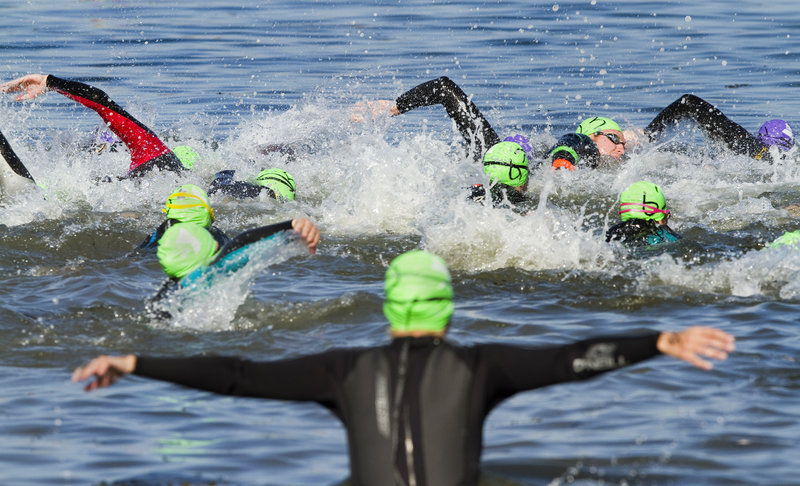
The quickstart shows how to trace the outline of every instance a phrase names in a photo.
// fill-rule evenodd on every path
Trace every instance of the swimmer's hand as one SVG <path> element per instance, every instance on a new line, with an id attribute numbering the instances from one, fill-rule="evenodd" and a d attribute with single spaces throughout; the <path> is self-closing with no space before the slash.
<path id="1" fill-rule="evenodd" d="M 110 386 L 122 376 L 133 372 L 136 365 L 136 356 L 132 354 L 125 356 L 100 356 L 94 359 L 84 366 L 76 368 L 72 375 L 72 382 L 79 382 L 95 376 L 95 380 L 90 382 L 85 385 L 84 390 L 88 392 L 100 388 Z"/>
<path id="2" fill-rule="evenodd" d="M 5 83 L 0 88 L 0 92 L 10 93 L 25 92 L 17 97 L 16 101 L 33 99 L 43 94 L 48 90 L 46 85 L 47 75 L 39 74 L 30 74 Z"/>
<path id="3" fill-rule="evenodd" d="M 373 120 L 385 115 L 388 112 L 392 117 L 400 114 L 398 109 L 393 100 L 377 100 L 373 101 L 359 102 L 355 103 L 351 109 L 351 121 L 355 123 L 361 123 L 365 121 L 364 115 L 369 114 Z"/>
<path id="4" fill-rule="evenodd" d="M 626 150 L 631 150 L 635 148 L 648 142 L 648 137 L 645 136 L 644 129 L 637 128 L 635 129 L 630 129 L 622 131 L 625 142 L 626 140 L 625 146 Z"/>
<path id="5" fill-rule="evenodd" d="M 657 342 L 657 348 L 662 353 L 688 362 L 693 365 L 702 369 L 708 370 L 712 368 L 711 362 L 704 360 L 700 356 L 718 360 L 725 360 L 728 353 L 735 350 L 734 337 L 725 331 L 713 328 L 696 326 L 680 332 L 665 332 L 660 335 Z"/>
<path id="6" fill-rule="evenodd" d="M 305 218 L 296 218 L 292 220 L 292 227 L 295 233 L 296 233 L 304 240 L 312 254 L 315 254 L 317 245 L 320 240 L 320 233 L 318 228 L 309 220 Z"/>

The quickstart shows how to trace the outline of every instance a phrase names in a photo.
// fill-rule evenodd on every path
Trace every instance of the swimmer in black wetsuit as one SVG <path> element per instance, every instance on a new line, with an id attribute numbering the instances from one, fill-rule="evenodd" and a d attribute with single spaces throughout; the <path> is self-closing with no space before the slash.
<path id="1" fill-rule="evenodd" d="M 610 336 L 536 349 L 504 344 L 453 345 L 444 338 L 454 306 L 450 275 L 443 260 L 426 252 L 412 251 L 395 258 L 386 271 L 384 312 L 391 326 L 391 343 L 380 347 L 341 349 L 303 357 L 261 362 L 225 357 L 160 358 L 136 355 L 99 357 L 73 371 L 73 382 L 94 378 L 84 388 L 88 391 L 113 384 L 121 376 L 131 373 L 222 394 L 285 400 L 313 401 L 327 408 L 345 425 L 349 445 L 351 483 L 361 485 L 414 484 L 418 486 L 477 485 L 484 421 L 494 407 L 517 393 L 568 381 L 580 380 L 637 363 L 663 353 L 707 370 L 712 366 L 705 358 L 724 360 L 734 349 L 734 338 L 724 331 L 698 326 L 679 332 L 656 332 L 635 336 Z"/>
<path id="2" fill-rule="evenodd" d="M 225 170 L 216 173 L 208 192 L 209 196 L 219 193 L 238 199 L 257 198 L 262 194 L 279 201 L 294 200 L 296 193 L 296 185 L 293 177 L 287 172 L 281 169 L 274 168 L 261 171 L 255 178 L 255 183 L 234 180 L 234 170 Z"/>
<path id="3" fill-rule="evenodd" d="M 682 238 L 667 225 L 670 213 L 666 208 L 666 203 L 663 194 L 658 186 L 652 183 L 644 181 L 640 181 L 630 185 L 619 197 L 620 202 L 619 211 L 622 221 L 610 228 L 606 233 L 606 242 L 615 241 L 620 241 L 627 246 L 633 247 L 644 246 L 652 246 L 676 241 Z"/>
<path id="4" fill-rule="evenodd" d="M 155 249 L 158 242 L 168 228 L 177 223 L 184 222 L 194 223 L 204 228 L 209 232 L 220 247 L 226 244 L 230 239 L 223 231 L 212 225 L 215 218 L 213 210 L 210 206 L 207 194 L 200 187 L 190 184 L 186 184 L 177 188 L 167 199 L 165 207 L 162 211 L 166 214 L 166 220 L 137 246 L 137 249 Z"/>
<path id="5" fill-rule="evenodd" d="M 794 146 L 794 138 L 791 126 L 785 121 L 776 119 L 766 122 L 759 130 L 758 135 L 754 136 L 738 124 L 734 122 L 718 109 L 704 100 L 692 94 L 685 94 L 665 108 L 644 128 L 644 133 L 650 141 L 655 141 L 668 127 L 686 119 L 694 120 L 710 138 L 722 143 L 737 154 L 770 161 L 780 158 Z M 769 152 L 772 146 L 777 147 L 777 152 Z"/>
<path id="6" fill-rule="evenodd" d="M 504 141 L 494 145 L 488 150 L 483 159 L 484 171 L 490 178 L 490 194 L 493 206 L 501 206 L 508 202 L 517 210 L 524 211 L 532 204 L 532 198 L 526 193 L 528 182 L 529 171 L 527 157 L 522 147 L 516 142 Z M 483 203 L 486 193 L 482 184 L 471 185 L 471 193 L 468 199 Z"/>
<path id="7" fill-rule="evenodd" d="M 161 141 L 155 133 L 133 117 L 101 90 L 86 84 L 59 78 L 53 75 L 30 74 L 5 83 L 0 87 L 0 91 L 9 93 L 24 92 L 15 99 L 19 100 L 33 99 L 48 91 L 53 90 L 97 112 L 111 131 L 127 146 L 130 152 L 131 160 L 127 177 L 135 178 L 155 169 L 181 172 L 185 168 L 180 158 Z"/>
<path id="8" fill-rule="evenodd" d="M 387 100 L 378 100 L 367 107 L 377 112 L 388 108 L 389 113 L 395 116 L 419 107 L 441 104 L 456 124 L 468 146 L 468 155 L 479 161 L 487 149 L 502 140 L 477 107 L 460 87 L 445 76 L 421 84 L 400 95 L 393 104 Z M 547 154 L 553 168 L 565 168 L 570 170 L 580 166 L 597 167 L 600 157 L 605 156 L 620 160 L 625 152 L 625 136 L 616 123 L 609 119 L 600 117 L 593 117 L 583 121 L 576 133 L 563 136 Z M 356 106 L 356 110 L 362 110 L 366 107 L 362 104 Z M 506 137 L 506 141 L 516 141 L 511 137 Z M 356 113 L 354 119 L 358 121 L 360 114 Z M 529 160 L 534 155 L 528 154 Z"/>

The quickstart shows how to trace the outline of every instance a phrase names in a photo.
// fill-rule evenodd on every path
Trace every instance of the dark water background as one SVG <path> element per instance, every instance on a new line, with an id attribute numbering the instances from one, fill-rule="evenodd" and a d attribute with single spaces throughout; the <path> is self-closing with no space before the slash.
<path id="1" fill-rule="evenodd" d="M 773 165 L 728 154 L 704 143 L 689 124 L 668 143 L 690 149 L 669 152 L 650 145 L 637 150 L 623 167 L 571 173 L 535 173 L 529 190 L 541 197 L 538 209 L 524 216 L 464 202 L 464 187 L 482 180 L 480 167 L 462 157 L 460 138 L 440 107 L 421 109 L 398 118 L 351 123 L 349 109 L 356 101 L 394 97 L 418 83 L 446 73 L 472 95 L 500 134 L 525 133 L 543 148 L 588 115 L 610 115 L 627 128 L 644 126 L 663 107 L 687 91 L 704 97 L 752 132 L 769 118 L 786 118 L 800 129 L 799 14 L 795 2 L 631 2 L 591 1 L 555 3 L 455 1 L 343 2 L 149 2 L 64 0 L 0 4 L 2 80 L 33 72 L 51 73 L 97 85 L 171 143 L 191 143 L 204 161 L 186 180 L 206 186 L 215 171 L 232 167 L 244 176 L 269 166 L 285 167 L 297 178 L 299 198 L 291 203 L 214 201 L 220 226 L 230 233 L 302 215 L 316 220 L 325 235 L 317 256 L 308 258 L 294 245 L 268 249 L 260 260 L 165 324 L 146 315 L 145 303 L 164 279 L 154 257 L 127 255 L 160 220 L 163 201 L 177 182 L 168 176 L 96 186 L 93 177 L 123 174 L 129 162 L 126 153 L 89 154 L 78 148 L 99 124 L 97 115 L 54 93 L 24 104 L 0 98 L 0 126 L 43 189 L 27 186 L 4 173 L 0 215 L 0 484 L 338 484 L 348 477 L 344 430 L 326 411 L 313 405 L 225 398 L 133 377 L 108 390 L 87 394 L 68 380 L 71 369 L 98 353 L 235 354 L 263 360 L 387 340 L 381 308 L 384 267 L 400 252 L 419 246 L 444 256 L 453 271 L 457 302 L 451 338 L 458 342 L 499 341 L 541 346 L 606 333 L 675 329 L 694 324 L 719 326 L 737 335 L 739 351 L 707 373 L 663 358 L 586 383 L 563 385 L 516 396 L 493 413 L 485 428 L 484 484 L 798 484 L 800 254 L 793 249 L 759 250 L 783 231 L 797 229 L 800 175 L 796 160 Z M 642 178 L 660 184 L 674 213 L 671 225 L 686 238 L 667 252 L 630 253 L 604 243 L 600 235 L 615 219 L 614 199 L 625 186 Z M 297 160 L 257 153 L 256 145 L 289 142 L 300 148 Z"/>

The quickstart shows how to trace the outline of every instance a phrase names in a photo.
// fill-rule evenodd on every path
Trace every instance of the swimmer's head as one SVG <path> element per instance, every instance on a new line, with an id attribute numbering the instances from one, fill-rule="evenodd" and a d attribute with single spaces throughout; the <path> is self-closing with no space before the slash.
<path id="1" fill-rule="evenodd" d="M 615 130 L 621 132 L 620 126 L 614 121 L 608 118 L 600 117 L 593 117 L 583 120 L 576 130 L 576 133 L 583 134 L 588 136 L 593 135 L 599 132 L 609 130 Z"/>
<path id="2" fill-rule="evenodd" d="M 177 157 L 185 169 L 192 169 L 195 163 L 199 158 L 199 156 L 193 148 L 189 146 L 185 145 L 173 147 L 172 151 Z"/>
<path id="3" fill-rule="evenodd" d="M 771 146 L 775 146 L 784 151 L 790 150 L 794 145 L 794 139 L 792 127 L 786 121 L 779 119 L 773 119 L 763 124 L 759 130 L 758 134 L 758 138 L 764 145 Z"/>
<path id="4" fill-rule="evenodd" d="M 278 200 L 284 199 L 289 200 L 295 200 L 296 187 L 294 178 L 287 171 L 277 168 L 263 170 L 257 175 L 255 184 L 266 187 L 270 189 Z"/>
<path id="5" fill-rule="evenodd" d="M 532 144 L 528 138 L 523 135 L 518 134 L 511 136 L 507 137 L 502 141 L 509 142 L 513 142 L 519 144 L 525 153 L 528 159 L 534 158 L 534 149 Z"/>
<path id="6" fill-rule="evenodd" d="M 518 143 L 507 141 L 494 144 L 486 153 L 483 159 L 484 171 L 490 178 L 492 182 L 496 181 L 503 184 L 515 187 L 523 186 L 527 182 L 528 176 L 528 161 L 524 150 Z"/>
<path id="7" fill-rule="evenodd" d="M 165 208 L 161 210 L 165 212 L 168 219 L 173 219 L 183 222 L 190 222 L 205 227 L 209 226 L 214 220 L 214 214 L 212 209 L 209 204 L 208 196 L 204 190 L 197 186 L 192 184 L 183 184 L 167 198 Z"/>
<path id="8" fill-rule="evenodd" d="M 203 227 L 193 223 L 176 223 L 166 230 L 158 242 L 157 257 L 165 273 L 171 278 L 181 278 L 188 274 L 198 267 L 206 265 L 212 261 L 218 250 L 216 241 L 209 231 Z"/>
<path id="9" fill-rule="evenodd" d="M 620 195 L 620 200 L 619 213 L 623 221 L 631 219 L 639 219 L 661 221 L 671 213 L 666 208 L 666 203 L 663 194 L 658 186 L 652 183 L 644 181 L 639 181 L 627 187 Z"/>
<path id="10" fill-rule="evenodd" d="M 390 324 L 392 331 L 401 332 L 441 332 L 446 328 L 454 309 L 451 277 L 444 260 L 437 256 L 421 250 L 413 250 L 396 257 L 391 263 L 386 271 L 385 284 L 386 299 L 383 306 L 384 313 Z"/>
<path id="11" fill-rule="evenodd" d="M 800 242 L 800 230 L 790 232 L 786 232 L 778 238 L 768 245 L 771 248 L 777 248 L 783 246 L 797 246 Z"/>

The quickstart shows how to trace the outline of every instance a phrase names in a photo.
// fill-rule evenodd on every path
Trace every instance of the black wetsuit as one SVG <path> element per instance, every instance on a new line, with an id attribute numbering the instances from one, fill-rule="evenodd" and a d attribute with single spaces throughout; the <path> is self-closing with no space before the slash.
<path id="1" fill-rule="evenodd" d="M 676 241 L 683 238 L 666 225 L 660 225 L 656 222 L 652 220 L 636 219 L 630 219 L 621 222 L 609 228 L 606 234 L 606 242 L 615 241 L 620 241 L 625 245 L 634 247 L 639 246 L 651 246 Z"/>
<path id="2" fill-rule="evenodd" d="M 644 130 L 650 141 L 655 141 L 666 128 L 685 119 L 690 119 L 695 121 L 709 137 L 724 144 L 736 154 L 746 155 L 756 159 L 772 160 L 768 146 L 738 124 L 732 121 L 718 109 L 704 100 L 692 94 L 685 94 L 661 111 Z"/>
<path id="3" fill-rule="evenodd" d="M 596 145 L 592 139 L 587 135 L 575 133 L 568 133 L 559 138 L 555 145 L 549 150 L 548 155 L 551 163 L 558 159 L 566 160 L 570 165 L 565 166 L 568 168 L 581 167 L 597 168 L 600 160 L 600 154 Z"/>
<path id="4" fill-rule="evenodd" d="M 530 194 L 522 192 L 511 186 L 499 183 L 495 183 L 490 189 L 490 194 L 491 202 L 493 207 L 510 207 L 516 212 L 524 214 L 533 207 L 537 199 Z M 470 188 L 470 193 L 466 198 L 484 204 L 486 200 L 486 190 L 483 184 L 473 184 Z"/>
<path id="5" fill-rule="evenodd" d="M 181 222 L 175 219 L 166 219 L 164 222 L 138 245 L 135 249 L 156 249 L 158 245 L 158 242 L 166 230 L 174 224 Z M 222 230 L 214 226 L 210 226 L 206 228 L 216 241 L 220 248 L 221 248 L 231 240 Z"/>
<path id="6" fill-rule="evenodd" d="M 35 182 L 35 181 L 28 170 L 24 165 L 15 152 L 14 152 L 5 136 L 0 131 L 0 153 L 8 165 L 16 174 Z"/>
<path id="7" fill-rule="evenodd" d="M 276 198 L 274 191 L 267 187 L 250 183 L 243 181 L 235 181 L 234 176 L 235 170 L 224 170 L 216 173 L 208 191 L 208 195 L 210 196 L 219 192 L 228 196 L 239 199 L 256 198 L 264 191 L 270 198 Z"/>
<path id="8" fill-rule="evenodd" d="M 316 355 L 270 362 L 258 362 L 221 357 L 167 358 L 138 357 L 135 374 L 222 394 L 286 400 L 312 401 L 328 408 L 347 428 L 352 483 L 359 485 L 409 484 L 442 486 L 477 484 L 484 420 L 493 408 L 516 393 L 558 383 L 584 379 L 656 356 L 658 333 L 637 337 L 608 337 L 583 341 L 568 345 L 537 349 L 500 344 L 487 344 L 465 347 L 452 345 L 439 338 L 396 338 L 388 345 L 376 348 L 334 350 Z"/>
<path id="9" fill-rule="evenodd" d="M 138 177 L 154 169 L 175 171 L 179 172 L 185 169 L 178 158 L 158 137 L 155 133 L 133 117 L 120 106 L 108 97 L 106 93 L 99 89 L 83 83 L 59 78 L 53 75 L 48 75 L 46 82 L 47 88 L 56 91 L 69 98 L 97 112 L 111 131 L 126 145 L 130 152 L 131 163 L 129 167 L 128 177 Z"/>

